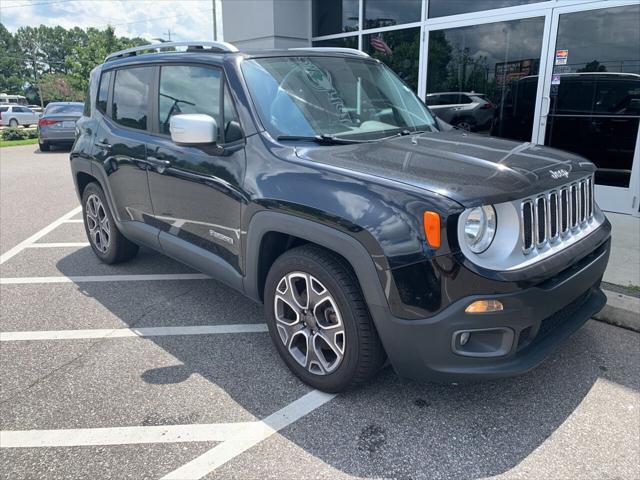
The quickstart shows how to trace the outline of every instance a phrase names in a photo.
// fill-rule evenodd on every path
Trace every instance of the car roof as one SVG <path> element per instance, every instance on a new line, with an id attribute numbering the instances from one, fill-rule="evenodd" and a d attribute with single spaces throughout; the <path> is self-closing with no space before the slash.
<path id="1" fill-rule="evenodd" d="M 81 102 L 51 102 L 47 104 L 47 107 L 52 105 L 56 106 L 57 105 L 83 105 L 83 103 Z"/>

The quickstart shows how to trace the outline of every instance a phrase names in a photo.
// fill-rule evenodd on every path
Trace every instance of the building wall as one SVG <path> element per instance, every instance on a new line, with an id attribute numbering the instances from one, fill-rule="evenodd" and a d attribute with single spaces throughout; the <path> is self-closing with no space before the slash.
<path id="1" fill-rule="evenodd" d="M 225 41 L 232 43 L 241 48 L 286 48 L 310 46 L 311 28 L 311 0 L 222 0 L 222 11 Z"/>

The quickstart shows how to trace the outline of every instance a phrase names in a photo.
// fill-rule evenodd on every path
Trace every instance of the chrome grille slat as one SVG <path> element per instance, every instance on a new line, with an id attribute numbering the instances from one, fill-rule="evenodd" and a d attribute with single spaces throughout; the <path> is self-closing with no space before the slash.
<path id="1" fill-rule="evenodd" d="M 579 234 L 580 229 L 584 228 L 594 215 L 594 185 L 593 176 L 586 178 L 535 197 L 522 200 L 520 214 L 522 250 L 525 254 L 529 254 L 535 249 L 544 249 L 546 244 L 553 244 L 564 241 L 566 237 Z"/>

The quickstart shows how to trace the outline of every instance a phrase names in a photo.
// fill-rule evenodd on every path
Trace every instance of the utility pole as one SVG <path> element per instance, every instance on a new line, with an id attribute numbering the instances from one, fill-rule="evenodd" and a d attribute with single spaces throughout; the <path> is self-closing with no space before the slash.
<path id="1" fill-rule="evenodd" d="M 212 0 L 212 13 L 213 41 L 217 41 L 217 25 L 216 4 L 216 0 Z"/>
<path id="2" fill-rule="evenodd" d="M 171 32 L 169 28 L 167 31 L 167 36 L 168 42 L 171 42 Z"/>

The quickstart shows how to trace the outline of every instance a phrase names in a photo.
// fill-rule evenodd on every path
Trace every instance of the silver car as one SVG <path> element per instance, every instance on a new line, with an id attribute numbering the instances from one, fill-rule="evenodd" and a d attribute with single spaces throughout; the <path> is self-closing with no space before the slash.
<path id="1" fill-rule="evenodd" d="M 495 107 L 486 97 L 486 95 L 472 92 L 439 92 L 427 94 L 425 102 L 433 113 L 445 122 L 462 129 L 475 132 L 483 132 L 488 131 L 491 126 L 495 111 Z"/>
<path id="2" fill-rule="evenodd" d="M 38 123 L 38 115 L 26 106 L 4 104 L 0 106 L 0 125 L 12 127 L 18 127 L 20 124 L 26 127 Z"/>
<path id="3" fill-rule="evenodd" d="M 81 117 L 84 105 L 79 102 L 54 102 L 48 104 L 38 122 L 38 134 L 39 146 L 41 151 L 49 151 L 52 144 L 71 144 L 75 139 L 75 122 Z"/>

